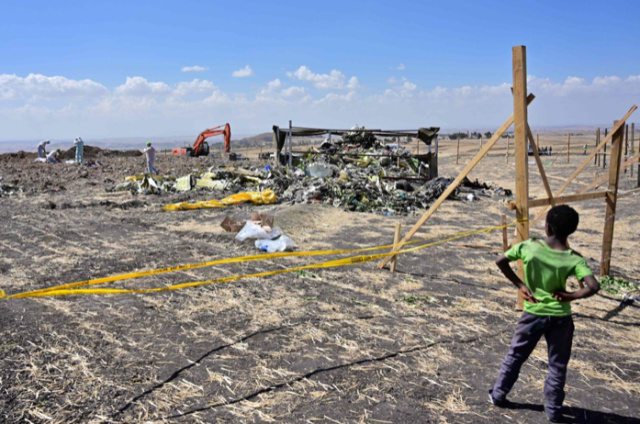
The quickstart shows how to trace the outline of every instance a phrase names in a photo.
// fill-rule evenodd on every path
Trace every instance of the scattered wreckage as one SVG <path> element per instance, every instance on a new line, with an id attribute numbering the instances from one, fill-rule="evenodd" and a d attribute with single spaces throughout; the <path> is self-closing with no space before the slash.
<path id="1" fill-rule="evenodd" d="M 350 130 L 340 138 L 332 141 L 330 136 L 317 147 L 295 155 L 290 151 L 288 155 L 279 154 L 280 163 L 253 168 L 236 166 L 212 166 L 205 172 L 175 178 L 146 174 L 127 177 L 125 182 L 114 187 L 108 191 L 128 190 L 135 194 L 158 194 L 164 192 L 184 192 L 194 190 L 211 190 L 222 195 L 250 192 L 260 193 L 270 189 L 280 202 L 303 203 L 325 203 L 351 211 L 370 212 L 388 215 L 409 215 L 426 208 L 445 191 L 454 179 L 437 176 L 437 150 L 431 150 L 423 155 L 415 155 L 397 143 L 385 143 L 383 138 L 377 138 L 375 134 L 398 134 L 378 130 L 368 132 L 360 128 L 356 130 Z M 476 200 L 481 196 L 505 198 L 511 196 L 511 191 L 467 179 L 451 194 L 453 198 L 461 197 L 469 201 Z M 436 129 L 420 129 L 415 135 L 429 141 L 429 147 L 437 134 Z M 307 130 L 297 133 L 317 135 L 319 130 Z M 407 132 L 398 132 L 402 134 L 414 134 Z M 279 141 L 282 134 L 277 132 Z"/>

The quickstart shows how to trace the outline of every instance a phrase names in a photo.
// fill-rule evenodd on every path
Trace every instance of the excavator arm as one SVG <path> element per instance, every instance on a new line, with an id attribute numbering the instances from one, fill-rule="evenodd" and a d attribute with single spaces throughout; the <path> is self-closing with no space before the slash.
<path id="1" fill-rule="evenodd" d="M 219 135 L 224 135 L 224 147 L 225 153 L 229 153 L 230 151 L 231 133 L 230 126 L 227 122 L 224 126 L 224 129 L 221 130 L 222 126 L 219 126 L 208 129 L 199 134 L 191 150 L 191 156 L 195 156 L 208 155 L 208 149 L 205 148 L 205 140 L 211 137 Z"/>

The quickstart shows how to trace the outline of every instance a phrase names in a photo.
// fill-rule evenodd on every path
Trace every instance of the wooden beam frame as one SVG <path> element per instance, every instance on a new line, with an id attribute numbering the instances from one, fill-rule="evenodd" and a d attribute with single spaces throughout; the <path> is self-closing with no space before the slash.
<path id="1" fill-rule="evenodd" d="M 607 191 L 601 191 L 597 192 L 579 193 L 559 197 L 551 199 L 552 198 L 534 199 L 529 199 L 528 204 L 529 208 L 533 208 L 547 206 L 551 205 L 554 200 L 556 204 L 565 204 L 575 202 L 595 199 L 602 198 L 606 198 Z M 510 210 L 516 210 L 516 206 L 515 202 L 510 202 L 509 206 Z"/>
<path id="2" fill-rule="evenodd" d="M 407 241 L 411 239 L 422 226 L 437 210 L 445 200 L 449 197 L 465 178 L 477 165 L 493 146 L 510 127 L 514 121 L 513 115 L 506 120 L 500 128 L 498 128 L 491 138 L 465 167 L 455 179 L 423 215 L 413 227 L 407 233 L 400 242 L 398 246 L 395 246 L 392 252 L 399 250 Z M 391 256 L 383 259 L 377 266 L 380 269 L 384 268 L 391 260 Z M 531 103 L 535 97 L 532 93 L 527 98 L 527 104 Z"/>
<path id="3" fill-rule="evenodd" d="M 602 149 L 603 149 L 612 137 L 619 129 L 623 127 L 627 119 L 634 113 L 638 106 L 633 105 L 625 115 L 615 124 L 613 128 L 599 145 L 594 148 L 587 158 L 575 169 L 555 195 L 556 197 L 561 195 L 564 191 L 582 171 L 591 161 L 596 154 Z M 545 209 L 538 214 L 532 222 L 532 225 L 540 219 L 546 213 L 547 209 Z"/>

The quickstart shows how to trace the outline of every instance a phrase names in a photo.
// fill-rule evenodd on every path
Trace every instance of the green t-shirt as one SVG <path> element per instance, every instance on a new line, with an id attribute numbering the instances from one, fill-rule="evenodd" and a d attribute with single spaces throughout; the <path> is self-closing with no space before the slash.
<path id="1" fill-rule="evenodd" d="M 557 290 L 566 290 L 566 282 L 567 278 L 574 275 L 580 280 L 592 273 L 582 256 L 570 249 L 565 251 L 552 249 L 542 240 L 533 238 L 517 244 L 505 252 L 505 256 L 511 261 L 522 259 L 524 266 L 525 284 L 540 303 L 532 303 L 525 301 L 524 311 L 539 316 L 566 316 L 571 314 L 570 302 L 561 302 L 552 297 L 552 293 Z"/>

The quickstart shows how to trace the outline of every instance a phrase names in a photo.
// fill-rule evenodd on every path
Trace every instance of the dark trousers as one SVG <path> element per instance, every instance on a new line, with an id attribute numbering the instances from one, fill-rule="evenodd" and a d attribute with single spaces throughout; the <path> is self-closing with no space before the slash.
<path id="1" fill-rule="evenodd" d="M 509 351 L 502 363 L 497 380 L 492 390 L 492 396 L 498 400 L 504 400 L 517 380 L 521 367 L 531 354 L 543 334 L 548 345 L 548 365 L 549 371 L 544 385 L 545 405 L 547 413 L 556 414 L 560 412 L 565 395 L 564 388 L 568 363 L 570 358 L 574 327 L 572 316 L 559 317 L 545 316 L 537 316 L 524 312 L 517 325 Z"/>

